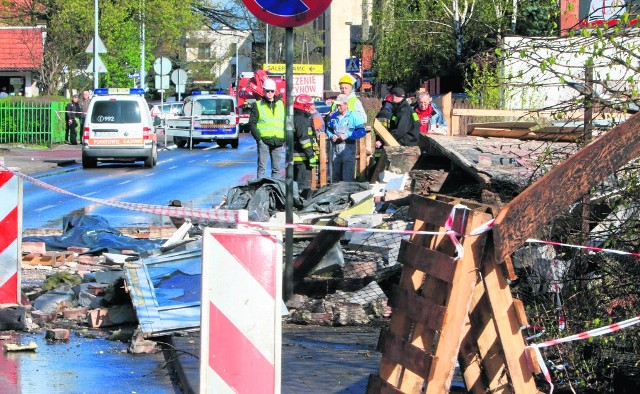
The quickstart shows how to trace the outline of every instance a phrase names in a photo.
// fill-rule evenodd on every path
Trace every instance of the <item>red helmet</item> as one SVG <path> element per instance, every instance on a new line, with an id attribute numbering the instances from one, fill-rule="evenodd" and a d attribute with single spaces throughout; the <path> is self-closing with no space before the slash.
<path id="1" fill-rule="evenodd" d="M 296 108 L 304 111 L 308 111 L 310 107 L 313 102 L 313 100 L 309 95 L 305 94 L 301 94 L 297 96 L 296 97 L 294 101 L 294 108 Z"/>

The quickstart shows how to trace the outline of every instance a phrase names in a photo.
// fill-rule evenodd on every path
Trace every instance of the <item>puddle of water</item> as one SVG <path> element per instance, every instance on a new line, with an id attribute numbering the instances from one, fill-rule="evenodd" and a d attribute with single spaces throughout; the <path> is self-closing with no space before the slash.
<path id="1" fill-rule="evenodd" d="M 53 342 L 44 339 L 44 334 L 29 334 L 6 332 L 1 335 L 9 335 L 12 339 L 0 341 L 2 345 L 6 343 L 26 344 L 32 341 L 38 345 L 37 351 L 13 352 L 3 351 L 0 355 L 0 392 L 10 394 L 14 393 L 27 394 L 114 393 L 122 394 L 127 393 L 181 393 L 180 389 L 172 383 L 162 353 L 151 354 L 127 354 L 128 343 L 81 337 L 73 334 L 67 342 L 57 341 Z"/>

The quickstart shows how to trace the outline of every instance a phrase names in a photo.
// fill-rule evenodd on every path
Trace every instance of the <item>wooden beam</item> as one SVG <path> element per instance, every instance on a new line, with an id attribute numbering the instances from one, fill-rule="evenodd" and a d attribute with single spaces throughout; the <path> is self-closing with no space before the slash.
<path id="1" fill-rule="evenodd" d="M 456 135 L 460 134 L 459 132 L 453 133 L 452 124 L 452 116 L 451 116 L 453 108 L 452 91 L 442 96 L 442 109 L 443 115 L 447 124 L 450 125 L 449 130 L 449 135 Z"/>
<path id="2" fill-rule="evenodd" d="M 400 145 L 390 132 L 382 124 L 378 119 L 374 119 L 374 129 L 378 135 L 386 145 L 391 146 L 400 146 Z"/>
<path id="3" fill-rule="evenodd" d="M 546 174 L 505 206 L 497 215 L 493 228 L 496 249 L 495 253 L 498 261 L 503 261 L 550 220 L 566 209 L 591 187 L 600 182 L 606 177 L 640 155 L 640 114 L 635 114 L 625 122 L 620 124 L 579 151 Z"/>

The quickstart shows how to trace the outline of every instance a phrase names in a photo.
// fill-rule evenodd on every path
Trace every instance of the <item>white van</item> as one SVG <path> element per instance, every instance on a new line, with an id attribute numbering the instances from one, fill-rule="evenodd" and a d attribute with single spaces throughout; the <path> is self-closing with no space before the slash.
<path id="1" fill-rule="evenodd" d="M 234 96 L 215 94 L 202 94 L 198 92 L 194 92 L 185 98 L 181 116 L 166 119 L 166 134 L 173 137 L 173 142 L 180 148 L 194 145 L 200 142 L 214 141 L 221 147 L 229 145 L 234 149 L 238 148 L 239 138 L 238 116 L 236 112 L 236 100 Z"/>
<path id="2" fill-rule="evenodd" d="M 82 164 L 84 168 L 91 168 L 96 167 L 98 161 L 125 161 L 129 162 L 144 161 L 144 167 L 152 168 L 157 162 L 157 137 L 148 105 L 143 95 L 144 89 L 111 89 L 101 88 L 94 90 L 94 95 L 90 103 L 83 128 L 82 147 Z"/>

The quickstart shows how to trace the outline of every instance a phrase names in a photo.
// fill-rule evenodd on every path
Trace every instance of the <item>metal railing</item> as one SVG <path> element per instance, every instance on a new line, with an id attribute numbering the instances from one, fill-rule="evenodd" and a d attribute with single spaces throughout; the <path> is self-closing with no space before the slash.
<path id="1" fill-rule="evenodd" d="M 64 139 L 65 125 L 64 120 L 64 102 L 42 102 L 22 100 L 0 100 L 0 144 L 21 144 L 46 146 L 50 147 L 52 144 L 62 142 Z"/>

